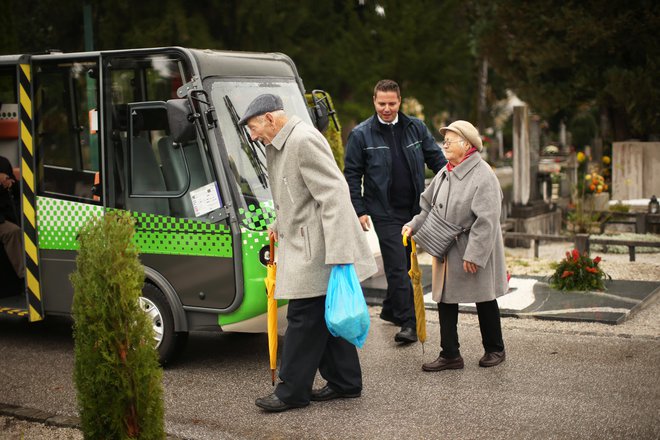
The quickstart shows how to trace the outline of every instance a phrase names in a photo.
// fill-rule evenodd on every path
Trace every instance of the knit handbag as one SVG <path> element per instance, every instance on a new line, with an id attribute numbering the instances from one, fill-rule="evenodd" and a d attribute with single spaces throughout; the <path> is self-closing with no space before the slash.
<path id="1" fill-rule="evenodd" d="M 454 224 L 444 219 L 436 209 L 431 209 L 424 222 L 418 231 L 413 234 L 413 238 L 417 244 L 426 252 L 438 258 L 443 258 L 457 241 L 461 234 L 469 232 L 470 228 L 465 228 L 459 225 Z"/>
<path id="2" fill-rule="evenodd" d="M 458 240 L 461 235 L 469 232 L 470 228 L 465 228 L 450 222 L 444 219 L 436 207 L 436 199 L 439 192 L 439 187 L 433 198 L 431 209 L 424 222 L 417 232 L 413 234 L 413 238 L 417 244 L 426 252 L 438 258 L 443 259 L 450 249 Z"/>

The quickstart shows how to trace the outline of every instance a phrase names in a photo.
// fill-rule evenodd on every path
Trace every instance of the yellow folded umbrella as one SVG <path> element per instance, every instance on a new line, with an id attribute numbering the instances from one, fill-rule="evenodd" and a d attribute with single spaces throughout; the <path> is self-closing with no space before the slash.
<path id="1" fill-rule="evenodd" d="M 269 261 L 267 264 L 267 276 L 264 280 L 266 285 L 267 299 L 267 322 L 270 364 L 272 383 L 275 386 L 275 373 L 277 362 L 278 334 L 277 329 L 277 301 L 274 296 L 276 281 L 276 264 L 274 261 L 274 239 L 271 235 L 270 242 L 270 250 Z"/>
<path id="2" fill-rule="evenodd" d="M 416 243 L 411 237 L 411 242 L 412 250 L 410 258 L 411 258 L 411 268 L 408 273 L 412 281 L 413 289 L 414 304 L 416 319 L 416 328 L 418 339 L 422 344 L 422 348 L 424 349 L 423 345 L 426 340 L 426 322 L 425 315 L 424 296 L 421 281 L 421 277 L 422 273 L 417 260 Z M 407 246 L 407 236 L 403 235 L 403 242 L 404 246 Z"/>

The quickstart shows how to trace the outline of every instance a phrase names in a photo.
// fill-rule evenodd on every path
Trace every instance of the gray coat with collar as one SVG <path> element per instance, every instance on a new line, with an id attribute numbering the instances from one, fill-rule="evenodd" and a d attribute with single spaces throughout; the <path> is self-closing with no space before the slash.
<path id="1" fill-rule="evenodd" d="M 364 233 L 352 207 L 347 184 L 333 157 L 330 146 L 320 132 L 293 115 L 267 147 L 266 152 L 271 188 L 278 220 L 270 226 L 278 233 L 277 264 L 277 277 L 275 295 L 276 299 L 300 299 L 326 295 L 332 265 L 354 263 L 360 281 L 376 272 L 377 267 Z"/>
<path id="2" fill-rule="evenodd" d="M 443 264 L 435 260 L 433 279 L 442 279 L 437 272 L 446 268 L 443 287 L 434 286 L 434 299 L 439 298 L 442 303 L 469 303 L 490 301 L 505 294 L 508 289 L 503 241 L 500 223 L 502 192 L 498 179 L 488 164 L 476 152 L 449 173 L 445 167 L 435 177 L 427 189 L 421 194 L 420 203 L 422 211 L 408 223 L 414 232 L 420 228 L 429 212 L 436 193 L 435 207 L 447 221 L 466 227 L 471 227 L 469 234 L 463 234 L 456 245 L 451 248 Z M 463 260 L 475 263 L 479 267 L 476 274 L 466 273 L 463 268 Z"/>

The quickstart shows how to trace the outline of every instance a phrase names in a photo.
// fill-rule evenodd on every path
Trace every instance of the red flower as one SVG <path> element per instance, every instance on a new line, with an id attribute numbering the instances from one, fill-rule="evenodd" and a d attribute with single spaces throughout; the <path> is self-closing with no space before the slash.
<path id="1" fill-rule="evenodd" d="M 566 270 L 565 270 L 561 276 L 561 278 L 566 278 L 574 274 L 574 272 Z"/>
<path id="2" fill-rule="evenodd" d="M 596 257 L 595 257 L 593 261 L 595 263 L 593 264 L 598 264 L 601 260 L 602 259 L 598 256 Z"/>
<path id="3" fill-rule="evenodd" d="M 566 259 L 569 260 L 571 259 L 571 254 L 568 250 L 566 253 Z"/>
<path id="4" fill-rule="evenodd" d="M 576 263 L 578 261 L 579 257 L 579 251 L 578 253 L 577 249 L 573 249 L 572 254 L 573 259 Z"/>
<path id="5" fill-rule="evenodd" d="M 598 269 L 591 267 L 586 267 L 585 270 L 591 273 L 596 274 L 598 273 Z"/>

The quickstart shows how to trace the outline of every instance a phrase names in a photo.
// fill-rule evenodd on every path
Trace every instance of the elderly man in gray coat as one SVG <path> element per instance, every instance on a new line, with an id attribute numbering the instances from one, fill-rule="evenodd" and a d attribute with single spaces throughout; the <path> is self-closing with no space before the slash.
<path id="1" fill-rule="evenodd" d="M 352 207 L 347 184 L 335 162 L 329 144 L 316 129 L 296 116 L 287 117 L 280 97 L 264 93 L 251 102 L 239 123 L 248 125 L 252 139 L 261 141 L 266 147 L 267 164 L 277 220 L 268 230 L 278 243 L 278 268 L 275 298 L 289 300 L 287 316 L 288 326 L 285 336 L 279 375 L 281 381 L 272 394 L 256 400 L 255 404 L 266 411 L 275 412 L 308 405 L 310 400 L 323 401 L 338 398 L 353 398 L 361 396 L 362 384 L 361 370 L 356 347 L 343 339 L 331 336 L 325 323 L 325 297 L 332 265 L 353 264 L 361 281 L 376 272 L 376 264 L 358 220 L 352 213 Z M 311 390 L 317 369 L 328 383 L 322 389 Z"/>
<path id="2" fill-rule="evenodd" d="M 422 365 L 422 369 L 429 372 L 464 368 L 464 361 L 460 354 L 457 327 L 459 303 L 476 303 L 477 311 L 485 354 L 478 363 L 483 367 L 493 367 L 506 360 L 497 298 L 505 294 L 508 290 L 503 241 L 500 223 L 502 192 L 499 182 L 491 168 L 478 154 L 483 148 L 481 138 L 477 130 L 470 122 L 459 120 L 439 130 L 445 137 L 443 148 L 448 164 L 436 176 L 421 196 L 420 204 L 423 211 L 402 228 L 402 235 L 409 235 L 418 231 L 432 210 L 450 223 L 470 229 L 469 233 L 460 235 L 456 243 L 443 259 L 433 257 L 432 274 L 432 297 L 438 304 L 440 326 L 441 352 L 436 360 Z"/>

